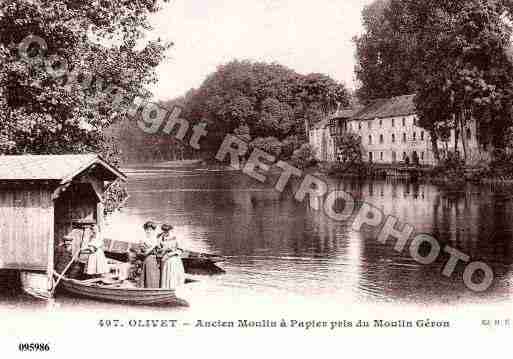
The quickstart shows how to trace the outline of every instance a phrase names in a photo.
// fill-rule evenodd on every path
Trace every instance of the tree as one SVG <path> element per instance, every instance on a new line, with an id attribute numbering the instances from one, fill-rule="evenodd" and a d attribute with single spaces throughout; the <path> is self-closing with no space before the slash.
<path id="1" fill-rule="evenodd" d="M 398 8 L 396 3 L 389 0 L 377 0 L 363 8 L 362 15 L 364 30 L 362 35 L 353 38 L 356 48 L 356 59 L 357 63 L 355 69 L 356 77 L 360 85 L 357 91 L 357 96 L 361 102 L 365 104 L 372 100 L 414 93 L 415 89 L 415 60 L 413 54 L 415 50 L 415 39 L 403 31 L 405 19 Z"/>
<path id="2" fill-rule="evenodd" d="M 159 41 L 144 42 L 145 30 L 150 29 L 148 18 L 158 9 L 156 0 L 108 1 L 41 0 L 8 0 L 0 3 L 0 128 L 0 151 L 4 153 L 76 153 L 113 150 L 113 146 L 106 144 L 109 140 L 102 130 L 116 122 L 127 118 L 128 105 L 135 96 L 146 97 L 151 96 L 145 86 L 156 81 L 155 68 L 164 57 L 165 50 L 171 45 Z M 32 61 L 20 57 L 20 47 L 30 34 L 41 40 L 38 45 L 33 41 L 25 53 Z"/>
<path id="3" fill-rule="evenodd" d="M 471 120 L 476 120 L 481 133 L 479 139 L 482 144 L 489 142 L 496 147 L 503 147 L 505 130 L 512 125 L 511 111 L 513 88 L 513 65 L 508 55 L 512 32 L 508 21 L 512 20 L 507 2 L 497 1 L 466 0 L 468 1 L 456 1 L 436 7 L 423 8 L 424 13 L 420 14 L 430 19 L 429 23 L 420 30 L 419 82 L 416 102 L 421 118 L 421 125 L 436 135 L 435 129 L 440 127 L 451 128 L 455 131 L 455 152 L 460 140 L 463 148 L 463 159 L 466 163 L 469 158 L 467 127 Z M 490 130 L 487 136 L 483 136 L 486 127 Z M 415 1 L 409 0 L 411 6 Z"/>
<path id="4" fill-rule="evenodd" d="M 363 164 L 363 156 L 362 158 L 363 150 L 361 137 L 354 133 L 350 132 L 347 132 L 342 135 L 338 141 L 338 160 L 342 165 L 343 168 L 354 168 Z"/>
<path id="5" fill-rule="evenodd" d="M 511 43 L 512 1 L 502 0 L 457 0 L 453 1 L 429 0 L 378 0 L 364 10 L 364 25 L 367 31 L 362 37 L 356 39 L 358 60 L 357 75 L 362 84 L 358 92 L 363 101 L 381 96 L 388 97 L 415 91 L 417 95 L 415 99 L 420 126 L 430 131 L 435 158 L 439 159 L 438 140 L 446 137 L 450 129 L 455 131 L 455 149 L 462 142 L 464 160 L 468 160 L 469 151 L 466 133 L 470 120 L 477 120 L 480 144 L 490 143 L 494 147 L 503 147 L 505 131 L 512 123 L 513 68 L 510 53 Z"/>
<path id="6" fill-rule="evenodd" d="M 254 140 L 250 143 L 250 149 L 258 148 L 258 149 L 262 150 L 268 154 L 275 156 L 276 158 L 280 158 L 282 151 L 282 147 L 283 145 L 281 141 L 274 137 L 270 137 L 264 138 L 261 137 Z"/>
<path id="7" fill-rule="evenodd" d="M 350 95 L 345 87 L 323 74 L 301 75 L 290 69 L 278 64 L 271 64 L 246 61 L 233 61 L 219 67 L 215 73 L 211 74 L 185 103 L 184 117 L 191 122 L 204 121 L 208 123 L 208 142 L 205 147 L 207 152 L 211 153 L 217 150 L 226 133 L 231 133 L 242 126 L 247 127 L 252 138 L 274 138 L 279 141 L 296 136 L 306 143 L 307 136 L 305 123 L 312 124 L 341 104 L 345 106 L 349 103 Z"/>
<path id="8" fill-rule="evenodd" d="M 294 151 L 293 155 L 291 159 L 295 166 L 302 169 L 308 168 L 316 163 L 315 152 L 310 144 L 303 144 L 300 148 Z"/>

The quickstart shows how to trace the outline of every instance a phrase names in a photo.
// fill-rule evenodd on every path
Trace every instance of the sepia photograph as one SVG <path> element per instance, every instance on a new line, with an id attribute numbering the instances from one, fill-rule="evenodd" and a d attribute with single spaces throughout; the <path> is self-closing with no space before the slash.
<path id="1" fill-rule="evenodd" d="M 152 356 L 224 357 L 315 357 L 339 355 L 374 357 L 393 354 L 395 358 L 506 356 L 513 326 L 513 0 L 116 0 L 0 0 L 0 316 L 0 357 L 41 356 L 87 358 L 96 355 L 136 358 Z"/>

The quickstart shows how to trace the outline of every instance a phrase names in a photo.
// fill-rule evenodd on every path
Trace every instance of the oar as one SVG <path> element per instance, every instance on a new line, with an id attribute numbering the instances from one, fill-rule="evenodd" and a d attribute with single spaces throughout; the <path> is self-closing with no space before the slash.
<path id="1" fill-rule="evenodd" d="M 56 276 L 58 277 L 56 282 L 55 282 L 53 287 L 50 293 L 50 297 L 53 297 L 53 295 L 57 287 L 61 280 L 74 262 L 77 260 L 81 252 L 82 243 L 85 235 L 85 228 L 83 228 L 83 231 L 81 240 L 80 244 L 80 248 L 70 261 L 60 275 L 58 273 L 54 271 Z"/>

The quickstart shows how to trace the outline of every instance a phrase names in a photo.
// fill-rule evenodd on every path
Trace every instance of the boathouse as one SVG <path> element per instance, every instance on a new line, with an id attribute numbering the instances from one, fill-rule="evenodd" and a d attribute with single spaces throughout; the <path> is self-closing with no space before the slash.
<path id="1" fill-rule="evenodd" d="M 97 224 L 101 232 L 103 226 L 104 206 L 104 194 L 109 185 L 119 180 L 126 181 L 126 176 L 95 153 L 83 155 L 24 155 L 0 156 L 0 268 L 20 271 L 22 282 L 28 281 L 30 286 L 42 292 L 51 291 L 53 282 L 52 278 L 54 267 L 55 251 L 63 242 L 65 237 L 83 223 Z"/>

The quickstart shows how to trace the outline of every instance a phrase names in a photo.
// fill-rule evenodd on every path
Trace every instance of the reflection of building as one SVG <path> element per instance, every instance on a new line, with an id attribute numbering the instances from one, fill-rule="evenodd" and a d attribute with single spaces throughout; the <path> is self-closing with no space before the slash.
<path id="1" fill-rule="evenodd" d="M 377 163 L 393 163 L 407 161 L 411 163 L 435 164 L 430 135 L 426 130 L 418 126 L 414 101 L 415 95 L 407 95 L 392 98 L 375 100 L 368 105 L 354 113 L 347 111 L 338 112 L 328 119 L 317 124 L 322 131 L 318 129 L 310 135 L 310 144 L 320 153 L 319 160 L 329 161 L 336 158 L 337 149 L 337 140 L 343 132 L 348 131 L 358 134 L 361 138 L 364 151 L 364 159 Z M 470 154 L 469 158 L 474 158 L 479 155 L 476 126 L 473 121 L 465 130 L 464 135 L 468 141 Z M 454 143 L 454 131 L 453 129 L 449 143 Z M 442 153 L 446 145 L 440 142 L 439 147 Z M 331 143 L 333 147 L 322 146 L 324 142 Z M 458 150 L 463 153 L 461 142 Z M 332 154 L 328 153 L 331 148 Z"/>

